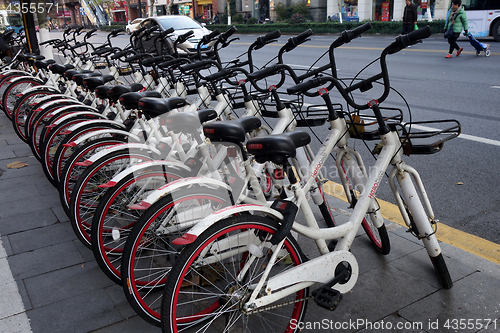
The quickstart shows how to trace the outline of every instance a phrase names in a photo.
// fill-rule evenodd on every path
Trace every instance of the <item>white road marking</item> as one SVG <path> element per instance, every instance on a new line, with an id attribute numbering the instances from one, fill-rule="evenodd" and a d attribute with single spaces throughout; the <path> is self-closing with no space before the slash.
<path id="1" fill-rule="evenodd" d="M 500 141 L 490 139 L 471 135 L 461 133 L 458 137 L 464 139 L 478 142 L 497 146 L 500 146 Z M 440 130 L 434 128 L 413 124 L 415 125 L 412 125 L 413 128 L 420 129 L 426 131 L 435 131 Z"/>

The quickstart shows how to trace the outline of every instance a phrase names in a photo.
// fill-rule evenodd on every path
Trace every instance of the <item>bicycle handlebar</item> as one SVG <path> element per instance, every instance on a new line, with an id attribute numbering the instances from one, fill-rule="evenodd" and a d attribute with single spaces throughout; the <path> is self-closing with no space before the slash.
<path id="1" fill-rule="evenodd" d="M 313 35 L 313 32 L 310 28 L 297 36 L 289 38 L 288 42 L 283 46 L 284 51 L 288 52 L 292 50 L 299 45 L 307 41 L 309 36 Z"/>
<path id="2" fill-rule="evenodd" d="M 422 39 L 428 38 L 432 33 L 430 26 L 426 26 L 421 28 L 413 31 L 406 35 L 398 36 L 394 42 L 386 48 L 388 53 L 389 54 L 393 54 L 409 46 L 419 42 Z"/>
<path id="3" fill-rule="evenodd" d="M 276 30 L 274 31 L 269 33 L 263 36 L 260 36 L 258 37 L 256 42 L 255 43 L 258 49 L 273 41 L 281 36 L 281 34 L 280 30 Z"/>

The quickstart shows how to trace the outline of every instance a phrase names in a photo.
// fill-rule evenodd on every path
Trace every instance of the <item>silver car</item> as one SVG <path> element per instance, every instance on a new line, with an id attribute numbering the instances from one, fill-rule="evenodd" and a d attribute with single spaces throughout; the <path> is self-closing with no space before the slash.
<path id="1" fill-rule="evenodd" d="M 187 16 L 181 15 L 166 15 L 149 18 L 142 22 L 141 23 L 141 27 L 145 27 L 148 29 L 158 26 L 159 30 L 152 32 L 152 36 L 147 37 L 143 40 L 143 44 L 145 51 L 149 52 L 158 48 L 158 44 L 155 45 L 155 40 L 154 35 L 173 27 L 174 31 L 171 37 L 172 46 L 177 37 L 191 31 L 195 34 L 185 42 L 177 45 L 178 52 L 180 56 L 193 55 L 197 53 L 197 46 L 203 36 L 211 33 L 212 32 L 194 20 Z M 212 42 L 207 45 L 203 45 L 201 49 L 201 53 L 211 53 L 214 42 Z M 161 53 L 165 52 L 164 47 Z"/>

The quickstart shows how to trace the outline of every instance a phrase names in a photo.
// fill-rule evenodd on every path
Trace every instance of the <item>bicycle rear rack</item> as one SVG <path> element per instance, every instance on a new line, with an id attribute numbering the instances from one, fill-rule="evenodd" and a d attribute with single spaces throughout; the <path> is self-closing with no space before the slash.
<path id="1" fill-rule="evenodd" d="M 407 123 L 403 125 L 403 139 L 408 140 L 404 146 L 404 153 L 408 156 L 412 154 L 433 154 L 441 151 L 445 142 L 459 136 L 461 132 L 461 124 L 456 120 L 446 120 L 423 121 Z M 445 128 L 439 129 L 431 127 L 427 127 L 427 125 L 434 126 L 440 126 Z"/>

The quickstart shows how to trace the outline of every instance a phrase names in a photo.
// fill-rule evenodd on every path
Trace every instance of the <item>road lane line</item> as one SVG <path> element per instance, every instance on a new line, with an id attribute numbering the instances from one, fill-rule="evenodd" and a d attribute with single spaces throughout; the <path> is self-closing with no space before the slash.
<path id="1" fill-rule="evenodd" d="M 468 252 L 500 265 L 500 245 L 471 234 L 459 230 L 446 225 L 442 223 L 438 223 L 438 226 L 436 236 L 438 240 L 454 246 Z M 389 202 L 378 199 L 377 202 L 379 203 L 380 209 L 384 218 L 405 227 L 406 225 L 397 206 Z M 327 194 L 347 202 L 348 201 L 344 194 L 342 185 L 331 181 L 329 181 L 324 184 L 324 192 Z"/>

